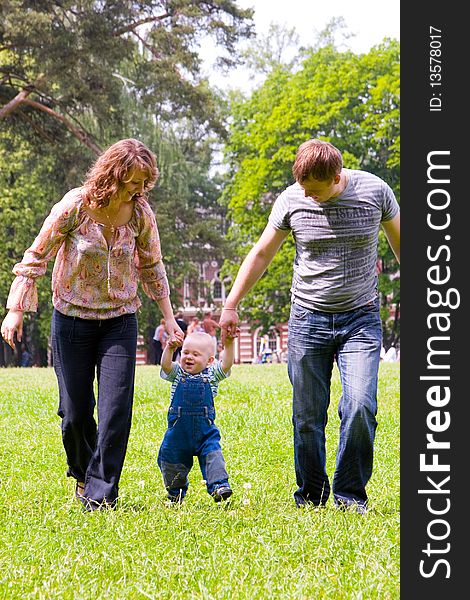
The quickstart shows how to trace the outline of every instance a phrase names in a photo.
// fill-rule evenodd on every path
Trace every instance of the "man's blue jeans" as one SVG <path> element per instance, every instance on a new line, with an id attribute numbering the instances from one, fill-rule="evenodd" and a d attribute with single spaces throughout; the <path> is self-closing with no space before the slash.
<path id="1" fill-rule="evenodd" d="M 298 488 L 293 495 L 298 506 L 310 502 L 316 505 L 325 504 L 330 494 L 330 486 L 326 470 L 325 430 L 330 399 L 330 388 L 333 365 L 336 357 L 342 385 L 342 395 L 339 402 L 340 432 L 333 483 L 333 493 L 336 506 L 357 504 L 365 507 L 367 503 L 366 485 L 372 474 L 374 441 L 377 424 L 377 384 L 382 334 L 378 300 L 357 309 L 340 313 L 331 313 L 309 310 L 293 302 L 288 329 L 288 372 L 293 388 L 293 415 L 295 468 Z"/>

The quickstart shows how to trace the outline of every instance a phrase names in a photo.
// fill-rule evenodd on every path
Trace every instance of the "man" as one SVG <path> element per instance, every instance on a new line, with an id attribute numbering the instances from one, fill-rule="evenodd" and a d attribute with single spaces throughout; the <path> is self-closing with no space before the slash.
<path id="1" fill-rule="evenodd" d="M 188 325 L 184 319 L 183 311 L 178 311 L 175 315 L 175 319 L 178 325 L 182 331 L 185 338 L 187 334 Z M 172 360 L 176 362 L 180 360 L 181 352 L 181 346 L 178 346 L 174 352 Z"/>
<path id="2" fill-rule="evenodd" d="M 368 498 L 365 489 L 372 473 L 377 405 L 377 385 L 382 335 L 378 301 L 376 268 L 378 233 L 381 225 L 398 261 L 400 250 L 400 223 L 399 206 L 391 189 L 383 180 L 369 173 L 343 168 L 341 152 L 328 142 L 312 139 L 302 144 L 298 149 L 292 170 L 296 183 L 288 187 L 275 201 L 266 228 L 241 265 L 219 321 L 223 337 L 234 334 L 238 322 L 237 305 L 262 275 L 289 233 L 293 234 L 296 246 L 291 295 L 292 300 L 288 339 L 288 373 L 293 389 L 294 460 L 298 489 L 293 493 L 297 506 L 324 505 L 330 494 L 330 485 L 326 470 L 325 434 L 333 362 L 336 357 L 341 379 L 342 394 L 339 404 L 340 436 L 333 482 L 334 504 L 340 508 L 354 507 L 360 514 L 366 511 Z"/>
<path id="3" fill-rule="evenodd" d="M 212 317 L 212 311 L 207 311 L 204 315 L 203 319 L 201 323 L 201 326 L 204 332 L 210 335 L 213 341 L 214 347 L 214 354 L 217 355 L 217 331 L 220 327 L 219 323 L 216 322 Z"/>
<path id="4" fill-rule="evenodd" d="M 183 332 L 185 336 L 188 328 L 188 323 L 184 320 L 184 316 L 182 311 L 178 311 L 175 315 L 175 319 L 177 323 Z"/>

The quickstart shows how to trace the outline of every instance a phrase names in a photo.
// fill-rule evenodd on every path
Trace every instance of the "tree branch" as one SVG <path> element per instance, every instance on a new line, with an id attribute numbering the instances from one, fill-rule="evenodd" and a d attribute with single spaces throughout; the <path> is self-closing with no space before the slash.
<path id="1" fill-rule="evenodd" d="M 23 111 L 19 110 L 17 113 L 20 119 L 28 124 L 38 135 L 40 137 L 46 140 L 50 143 L 52 143 L 55 141 L 51 135 L 49 134 L 41 127 L 36 123 L 35 123 L 33 119 Z"/>
<path id="2" fill-rule="evenodd" d="M 132 31 L 132 33 L 142 44 L 150 53 L 156 60 L 160 60 L 162 58 L 161 55 L 156 52 L 155 48 L 146 42 L 144 38 L 137 33 L 136 31 Z M 176 65 L 173 65 L 173 70 L 178 77 L 180 81 L 184 81 L 183 77 L 177 68 Z"/>
<path id="3" fill-rule="evenodd" d="M 88 133 L 72 124 L 70 120 L 44 105 L 28 98 L 25 98 L 22 103 L 44 112 L 48 114 L 65 125 L 68 130 L 82 143 L 95 153 L 95 155 L 101 154 L 102 150 L 90 137 Z"/>
<path id="4" fill-rule="evenodd" d="M 162 15 L 147 17 L 143 19 L 136 21 L 117 30 L 113 34 L 114 37 L 118 37 L 126 33 L 134 30 L 141 25 L 148 23 L 157 21 L 161 21 L 171 16 L 168 12 Z"/>
<path id="5" fill-rule="evenodd" d="M 161 56 L 156 52 L 154 47 L 147 43 L 143 37 L 138 33 L 136 31 L 132 31 L 132 34 L 142 43 L 143 47 L 145 47 L 155 59 L 160 60 Z"/>
<path id="6" fill-rule="evenodd" d="M 31 86 L 22 90 L 4 106 L 0 110 L 0 119 L 4 119 L 17 110 L 24 104 L 48 114 L 65 125 L 68 130 L 82 143 L 97 155 L 101 153 L 101 148 L 90 138 L 89 134 L 82 129 L 77 127 L 68 119 L 45 105 L 30 99 L 29 96 L 34 90 L 35 87 Z"/>
<path id="7" fill-rule="evenodd" d="M 0 110 L 0 119 L 7 117 L 11 113 L 15 111 L 22 103 L 24 103 L 27 98 L 31 93 L 33 89 L 24 89 L 20 92 L 11 100 L 4 106 Z"/>

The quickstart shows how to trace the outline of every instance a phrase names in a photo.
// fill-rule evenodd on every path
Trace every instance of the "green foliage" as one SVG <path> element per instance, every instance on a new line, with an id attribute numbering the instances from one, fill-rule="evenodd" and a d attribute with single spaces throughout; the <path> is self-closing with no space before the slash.
<path id="1" fill-rule="evenodd" d="M 216 405 L 227 468 L 234 493 L 229 505 L 215 504 L 207 493 L 196 461 L 190 474 L 190 488 L 182 507 L 166 507 L 165 492 L 155 458 L 165 430 L 170 385 L 160 379 L 156 367 L 137 367 L 132 430 L 120 485 L 120 501 L 116 511 L 84 514 L 73 497 L 73 480 L 65 476 L 67 466 L 62 446 L 57 408 L 57 385 L 52 369 L 0 369 L 0 478 L 2 494 L 0 509 L 0 597 L 10 600 L 33 598 L 136 600 L 144 599 L 205 600 L 216 598 L 222 600 L 399 600 L 400 588 L 399 364 L 381 364 L 378 395 L 379 410 L 373 474 L 368 487 L 371 509 L 365 516 L 334 510 L 331 498 L 324 510 L 297 510 L 292 496 L 296 487 L 292 452 L 291 391 L 285 364 L 234 366 L 232 376 L 220 385 Z M 331 478 L 334 470 L 339 425 L 336 405 L 341 393 L 338 372 L 334 368 L 327 434 L 327 469 Z"/>
<path id="2" fill-rule="evenodd" d="M 12 134 L 7 133 L 0 138 L 0 185 L 3 191 L 0 200 L 0 229 L 3 234 L 0 240 L 0 255 L 1 259 L 0 278 L 0 304 L 4 308 L 13 277 L 12 269 L 15 264 L 20 261 L 26 248 L 30 246 L 44 219 L 51 207 L 58 199 L 57 178 L 55 172 L 56 166 L 52 157 L 40 154 L 22 139 Z M 44 362 L 49 332 L 50 316 L 50 277 L 51 269 L 49 269 L 49 278 L 41 278 L 38 282 L 38 312 L 29 314 L 25 318 L 25 338 L 35 355 L 35 359 Z"/>
<path id="3" fill-rule="evenodd" d="M 193 258 L 223 259 L 226 253 L 226 244 L 224 240 L 224 209 L 217 201 L 221 191 L 218 182 L 208 176 L 212 154 L 210 140 L 195 141 L 189 137 L 185 140 L 180 139 L 171 131 L 164 132 L 153 124 L 151 115 L 137 109 L 134 103 L 125 108 L 129 119 L 128 131 L 137 136 L 156 153 L 161 177 L 148 198 L 156 214 L 164 260 L 169 277 L 173 304 L 178 307 L 181 303 L 176 290 L 182 286 L 184 277 L 199 277 Z M 62 170 L 52 154 L 40 155 L 36 149 L 20 138 L 8 134 L 0 139 L 0 183 L 6 191 L 0 200 L 0 226 L 7 234 L 0 242 L 0 256 L 3 260 L 0 269 L 0 303 L 4 307 L 13 276 L 12 271 L 13 265 L 21 260 L 25 249 L 29 247 L 53 204 L 58 201 L 69 188 L 80 184 L 89 165 L 84 156 L 74 165 Z M 38 279 L 39 313 L 25 313 L 26 336 L 38 361 L 45 364 L 52 306 L 50 284 L 51 264 L 46 275 Z M 146 297 L 141 288 L 139 295 L 143 304 L 139 317 L 139 331 L 148 340 L 161 316 L 157 304 Z M 73 148 L 64 147 L 64 164 L 73 158 Z"/>
<path id="4" fill-rule="evenodd" d="M 396 41 L 387 40 L 364 55 L 338 51 L 331 45 L 305 51 L 300 67 L 294 73 L 280 63 L 268 76 L 264 84 L 254 91 L 250 98 L 235 99 L 231 108 L 233 119 L 226 148 L 226 159 L 230 174 L 221 201 L 228 206 L 233 225 L 229 233 L 234 253 L 232 258 L 224 264 L 224 273 L 233 277 L 241 261 L 264 228 L 273 203 L 278 193 L 293 182 L 291 169 L 298 146 L 307 139 L 317 137 L 330 141 L 342 151 L 346 167 L 361 169 L 375 173 L 389 183 L 399 199 L 399 47 Z M 244 302 L 245 316 L 260 318 L 265 326 L 285 319 L 288 290 L 290 285 L 293 245 L 286 242 L 264 276 Z M 396 271 L 397 265 L 385 239 L 382 235 L 379 251 L 388 273 Z M 396 278 L 392 293 L 397 295 L 399 282 Z"/>
<path id="5" fill-rule="evenodd" d="M 0 8 L 0 118 L 9 118 L 25 136 L 32 131 L 43 139 L 63 140 L 66 132 L 71 133 L 95 152 L 99 151 L 100 137 L 88 127 L 91 121 L 97 124 L 120 125 L 122 110 L 119 100 L 123 84 L 139 92 L 142 102 L 162 118 L 171 121 L 177 118 L 189 117 L 207 128 L 221 128 L 211 90 L 199 74 L 201 59 L 197 52 L 204 35 L 213 37 L 221 54 L 219 61 L 227 67 L 237 61 L 236 44 L 239 38 L 251 36 L 251 9 L 242 10 L 233 0 L 147 0 L 140 2 L 95 0 L 34 2 L 27 0 L 5 0 Z"/>
<path id="6" fill-rule="evenodd" d="M 183 0 L 98 2 L 94 0 L 55 2 L 30 2 L 26 0 L 8 0 L 0 6 L 0 123 L 4 132 L 0 138 L 0 181 L 7 192 L 1 200 L 0 223 L 10 235 L 0 245 L 0 297 L 3 307 L 12 278 L 11 269 L 32 241 L 49 210 L 69 188 L 80 185 L 91 162 L 99 150 L 124 137 L 137 137 L 157 153 L 161 177 L 149 199 L 157 214 L 165 262 L 169 273 L 174 304 L 178 303 L 176 290 L 184 276 L 196 272 L 191 260 L 195 256 L 224 257 L 223 230 L 225 209 L 217 203 L 221 184 L 208 175 L 214 143 L 209 134 L 216 131 L 220 140 L 224 134 L 220 103 L 199 73 L 200 59 L 196 49 L 205 35 L 215 36 L 221 62 L 227 67 L 237 60 L 236 41 L 251 34 L 251 10 L 240 9 L 233 0 L 189 1 Z M 51 312 L 50 275 L 39 280 L 39 312 L 26 318 L 28 340 L 41 349 L 44 363 Z M 143 304 L 139 331 L 146 336 L 159 317 L 157 307 L 141 293 Z"/>

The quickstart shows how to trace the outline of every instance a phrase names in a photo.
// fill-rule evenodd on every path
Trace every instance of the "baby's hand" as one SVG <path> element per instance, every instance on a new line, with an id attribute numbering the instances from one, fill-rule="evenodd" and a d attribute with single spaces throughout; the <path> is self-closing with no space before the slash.
<path id="1" fill-rule="evenodd" d="M 240 333 L 240 329 L 238 326 L 235 331 L 235 333 L 230 333 L 230 335 L 227 331 L 226 339 L 225 341 L 229 343 L 233 343 L 234 339 L 238 337 Z"/>
<path id="2" fill-rule="evenodd" d="M 176 337 L 169 339 L 167 342 L 168 347 L 173 350 L 182 345 L 182 341 L 181 341 Z"/>

